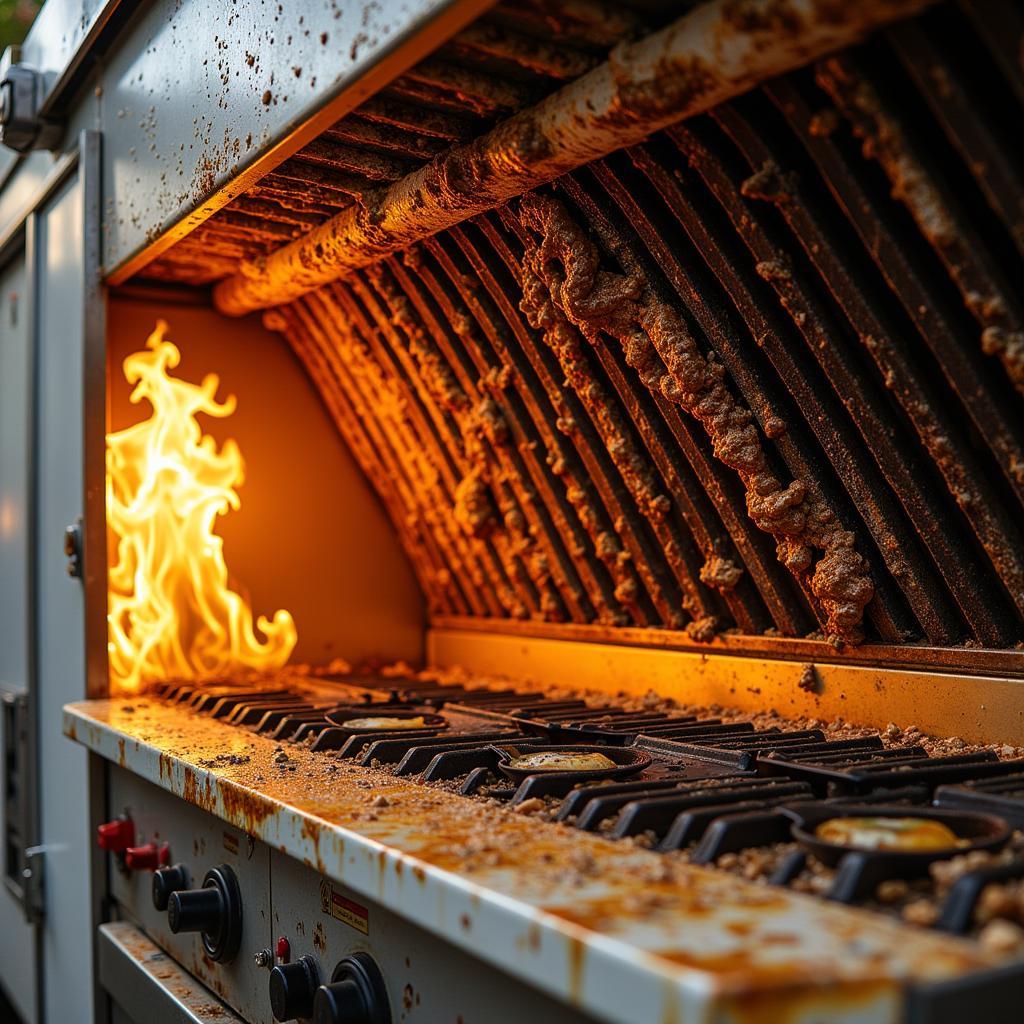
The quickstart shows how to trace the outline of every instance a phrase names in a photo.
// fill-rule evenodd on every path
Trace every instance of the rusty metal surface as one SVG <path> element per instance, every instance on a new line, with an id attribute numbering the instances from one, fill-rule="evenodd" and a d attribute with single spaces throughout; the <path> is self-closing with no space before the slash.
<path id="1" fill-rule="evenodd" d="M 366 0 L 360 3 L 268 4 L 211 4 L 201 0 L 157 0 L 138 9 L 85 89 L 96 97 L 97 124 L 106 139 L 103 191 L 105 199 L 104 265 L 119 282 L 204 221 L 348 111 L 408 69 L 487 8 L 492 0 Z M 246 230 L 226 224 L 217 235 Z"/>
<path id="2" fill-rule="evenodd" d="M 863 37 L 878 26 L 921 10 L 928 0 L 887 0 L 861 5 L 836 5 L 833 0 L 750 0 L 740 4 L 711 0 L 654 34 L 616 49 L 609 60 L 534 106 L 524 110 L 466 146 L 458 146 L 382 191 L 372 192 L 301 239 L 240 270 L 213 290 L 218 309 L 233 316 L 287 302 L 352 270 L 367 265 L 620 148 L 634 144 L 667 125 L 710 108 L 765 79 L 800 66 Z M 519 105 L 512 100 L 486 109 L 490 114 Z"/>
<path id="3" fill-rule="evenodd" d="M 948 977 L 990 966 L 994 959 L 966 942 L 914 930 L 860 911 L 758 886 L 631 847 L 524 818 L 504 808 L 489 806 L 295 748 L 282 759 L 274 742 L 168 705 L 142 700 L 85 702 L 65 708 L 65 733 L 94 752 L 183 798 L 481 957 L 603 1020 L 634 1024 L 720 1020 L 740 1021 L 801 1019 L 802 1014 L 883 1022 L 901 1019 L 901 986 L 913 980 Z"/>

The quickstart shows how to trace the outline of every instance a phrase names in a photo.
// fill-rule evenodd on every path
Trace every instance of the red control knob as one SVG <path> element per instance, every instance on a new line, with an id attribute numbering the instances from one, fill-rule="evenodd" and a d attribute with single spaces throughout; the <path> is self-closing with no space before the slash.
<path id="1" fill-rule="evenodd" d="M 122 818 L 97 826 L 97 843 L 100 848 L 109 852 L 120 853 L 132 846 L 135 841 L 135 829 L 133 821 L 129 818 Z"/>
<path id="2" fill-rule="evenodd" d="M 152 842 L 143 846 L 135 847 L 130 847 L 125 850 L 125 867 L 131 871 L 148 870 L 153 871 L 169 863 L 169 848 L 166 843 L 159 846 Z"/>

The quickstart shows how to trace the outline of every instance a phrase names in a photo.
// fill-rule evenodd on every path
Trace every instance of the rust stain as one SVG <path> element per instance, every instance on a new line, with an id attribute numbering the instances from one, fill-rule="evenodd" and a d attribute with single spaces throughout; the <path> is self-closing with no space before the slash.
<path id="1" fill-rule="evenodd" d="M 829 982 L 827 987 L 807 988 L 813 982 L 806 980 L 790 985 L 782 984 L 778 989 L 756 992 L 749 991 L 727 997 L 724 1002 L 724 1014 L 736 1024 L 804 1024 L 808 1021 L 829 1019 L 840 1014 L 846 1019 L 855 1019 L 858 1012 L 866 1016 L 870 1008 L 878 1004 L 889 1004 L 894 1012 L 899 1005 L 899 987 L 893 981 L 863 980 Z"/>
<path id="2" fill-rule="evenodd" d="M 566 937 L 568 965 L 569 999 L 575 1005 L 580 1005 L 583 989 L 583 982 L 586 959 L 586 946 L 578 937 L 570 935 Z"/>
<path id="3" fill-rule="evenodd" d="M 118 756 L 117 761 L 120 767 L 124 768 L 126 763 L 126 748 L 125 746 L 126 742 L 124 738 L 120 738 L 118 741 Z"/>
<path id="4" fill-rule="evenodd" d="M 225 816 L 230 822 L 251 835 L 256 834 L 263 821 L 274 813 L 276 809 L 275 805 L 257 793 L 221 780 L 218 788 Z M 303 830 L 313 825 L 310 819 L 303 819 Z"/>

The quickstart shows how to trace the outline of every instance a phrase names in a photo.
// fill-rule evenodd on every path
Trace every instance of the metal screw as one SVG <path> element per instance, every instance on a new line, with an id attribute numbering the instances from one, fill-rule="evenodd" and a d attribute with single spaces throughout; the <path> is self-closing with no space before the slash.
<path id="1" fill-rule="evenodd" d="M 254 955 L 254 960 L 256 967 L 261 968 L 268 969 L 274 965 L 274 956 L 272 950 L 267 947 L 258 951 Z"/>

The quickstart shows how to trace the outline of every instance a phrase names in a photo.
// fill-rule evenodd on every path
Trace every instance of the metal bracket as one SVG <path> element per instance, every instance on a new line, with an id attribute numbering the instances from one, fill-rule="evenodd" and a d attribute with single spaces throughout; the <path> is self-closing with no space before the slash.
<path id="1" fill-rule="evenodd" d="M 62 124 L 39 117 L 39 111 L 45 99 L 47 80 L 43 73 L 20 63 L 20 47 L 10 45 L 0 59 L 0 143 L 20 153 L 25 153 L 35 149 L 51 149 L 58 143 L 63 132 Z"/>

